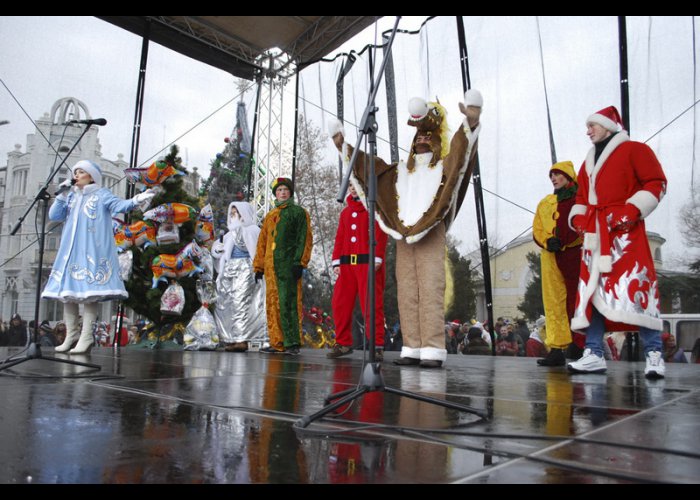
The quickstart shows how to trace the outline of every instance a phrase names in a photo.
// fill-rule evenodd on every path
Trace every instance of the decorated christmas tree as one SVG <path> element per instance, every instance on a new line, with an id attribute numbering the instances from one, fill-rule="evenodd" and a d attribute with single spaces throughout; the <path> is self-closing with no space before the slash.
<path id="1" fill-rule="evenodd" d="M 127 173 L 132 180 L 137 180 L 148 187 L 154 187 L 158 192 L 145 212 L 133 211 L 129 227 L 136 228 L 146 227 L 150 235 L 142 245 L 138 240 L 125 251 L 133 253 L 133 264 L 131 276 L 125 284 L 130 296 L 124 304 L 152 322 L 159 337 L 174 329 L 182 330 L 200 306 L 196 291 L 200 258 L 193 258 L 191 262 L 185 259 L 187 251 L 192 248 L 205 248 L 200 242 L 196 242 L 197 224 L 200 208 L 198 199 L 187 194 L 183 187 L 183 179 L 188 173 L 179 156 L 177 145 L 172 145 L 169 155 L 145 169 L 131 169 Z M 180 285 L 184 294 L 184 306 L 180 312 L 169 311 L 163 296 L 170 285 Z M 175 276 L 169 275 L 170 270 Z"/>
<path id="2" fill-rule="evenodd" d="M 200 196 L 206 197 L 207 203 L 211 205 L 214 215 L 214 225 L 219 230 L 227 231 L 228 205 L 233 201 L 241 201 L 247 199 L 248 182 L 251 165 L 251 137 L 247 127 L 246 108 L 243 102 L 238 103 L 236 124 L 230 137 L 224 139 L 226 144 L 222 152 L 217 154 L 215 159 L 210 163 L 210 176 L 200 190 Z"/>

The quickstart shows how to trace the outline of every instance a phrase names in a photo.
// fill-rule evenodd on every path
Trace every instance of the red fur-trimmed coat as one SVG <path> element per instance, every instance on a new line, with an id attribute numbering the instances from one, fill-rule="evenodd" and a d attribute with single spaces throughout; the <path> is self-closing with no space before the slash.
<path id="1" fill-rule="evenodd" d="M 661 330 L 662 324 L 659 315 L 659 289 L 653 260 L 646 235 L 644 219 L 654 210 L 665 194 L 667 181 L 662 168 L 651 148 L 642 143 L 631 141 L 625 132 L 619 132 L 611 138 L 597 161 L 594 161 L 595 148 L 591 149 L 578 174 L 579 185 L 576 202 L 569 216 L 570 227 L 575 216 L 584 215 L 585 231 L 576 307 L 572 325 L 572 330 L 584 330 L 589 327 L 593 305 L 606 319 L 606 331 L 635 331 L 640 326 Z M 619 217 L 627 203 L 639 208 L 640 220 L 628 230 L 610 228 L 611 223 Z"/>

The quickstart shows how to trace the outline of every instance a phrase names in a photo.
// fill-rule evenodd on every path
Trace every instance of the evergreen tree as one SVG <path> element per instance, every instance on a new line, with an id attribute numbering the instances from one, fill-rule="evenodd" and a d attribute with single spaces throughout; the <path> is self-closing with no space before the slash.
<path id="1" fill-rule="evenodd" d="M 233 201 L 242 201 L 253 197 L 248 195 L 248 182 L 251 165 L 251 138 L 247 127 L 245 103 L 239 101 L 238 106 L 236 123 L 232 136 L 226 139 L 226 145 L 221 153 L 217 154 L 215 159 L 210 164 L 210 175 L 200 190 L 200 196 L 206 196 L 206 203 L 211 204 L 214 215 L 214 226 L 216 230 L 227 231 L 228 205 Z"/>
<path id="2" fill-rule="evenodd" d="M 526 257 L 528 261 L 528 265 L 533 277 L 527 286 L 525 294 L 522 302 L 518 305 L 518 309 L 524 314 L 525 318 L 531 321 L 535 321 L 540 315 L 544 315 L 544 309 L 542 295 L 541 268 L 540 255 L 536 252 L 529 252 Z"/>
<path id="3" fill-rule="evenodd" d="M 452 237 L 448 235 L 447 242 L 447 255 L 449 270 L 451 274 L 453 284 L 451 301 L 447 305 L 445 313 L 446 320 L 459 319 L 464 322 L 475 317 L 476 311 L 476 295 L 474 283 L 474 274 L 470 269 L 472 263 L 459 253 L 457 246 L 458 242 Z"/>
<path id="4" fill-rule="evenodd" d="M 151 264 L 154 258 L 161 254 L 176 254 L 195 238 L 196 220 L 189 220 L 179 227 L 180 243 L 156 245 L 143 249 L 135 246 L 130 249 L 133 253 L 133 268 L 131 277 L 125 284 L 129 297 L 124 304 L 154 323 L 159 331 L 164 331 L 164 327 L 171 327 L 173 323 L 187 324 L 200 305 L 196 292 L 196 277 L 181 277 L 177 281 L 183 288 L 185 295 L 185 305 L 181 316 L 163 316 L 160 310 L 162 295 L 168 285 L 161 281 L 157 288 L 152 288 L 152 277 Z M 199 211 L 198 199 L 187 194 L 183 188 L 183 176 L 171 176 L 161 184 L 163 191 L 154 197 L 149 207 L 151 209 L 166 203 L 183 203 Z M 178 147 L 174 144 L 164 160 L 181 172 L 188 174 L 178 154 Z M 131 223 L 143 220 L 143 213 L 137 209 L 132 212 Z"/>

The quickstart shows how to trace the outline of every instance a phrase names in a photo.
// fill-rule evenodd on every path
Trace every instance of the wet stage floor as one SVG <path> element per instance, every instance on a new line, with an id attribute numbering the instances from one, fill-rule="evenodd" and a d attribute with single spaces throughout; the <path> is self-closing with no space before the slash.
<path id="1" fill-rule="evenodd" d="M 393 366 L 397 352 L 387 352 L 380 369 L 386 390 L 369 391 L 332 413 L 317 419 L 311 417 L 326 406 L 325 397 L 356 386 L 365 371 L 361 350 L 338 360 L 325 359 L 325 350 L 304 349 L 296 357 L 256 353 L 202 352 L 128 347 L 116 352 L 108 348 L 94 349 L 89 356 L 55 356 L 98 364 L 103 369 L 96 371 L 43 359 L 32 359 L 0 372 L 0 483 L 132 483 L 378 484 L 389 483 L 697 483 L 700 479 L 700 365 L 667 364 L 667 377 L 653 382 L 643 378 L 644 363 L 609 362 L 606 375 L 568 375 L 563 368 L 539 368 L 532 358 L 449 355 L 445 370 Z M 394 393 L 393 389 L 456 403 L 471 411 L 464 412 Z M 18 348 L 0 348 L 0 361 L 18 352 Z M 43 356 L 54 357 L 53 350 L 45 347 Z"/>

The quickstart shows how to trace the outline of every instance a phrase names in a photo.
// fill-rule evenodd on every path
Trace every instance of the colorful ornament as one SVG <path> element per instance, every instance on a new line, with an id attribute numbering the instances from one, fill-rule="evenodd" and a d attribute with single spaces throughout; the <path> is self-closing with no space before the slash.
<path id="1" fill-rule="evenodd" d="M 113 219 L 113 225 L 115 242 L 117 246 L 118 252 L 122 252 L 133 246 L 139 247 L 143 244 L 145 248 L 152 245 L 156 245 L 156 228 L 152 222 L 139 221 L 131 225 L 127 225 L 122 221 L 118 219 Z"/>
<path id="2" fill-rule="evenodd" d="M 156 288 L 159 281 L 163 280 L 167 281 L 167 278 L 179 278 L 183 276 L 192 276 L 204 271 L 201 267 L 196 264 L 193 259 L 199 259 L 203 252 L 201 247 L 194 240 L 184 247 L 176 254 L 161 254 L 152 259 L 151 268 L 153 275 L 152 284 L 152 288 Z"/>
<path id="3" fill-rule="evenodd" d="M 190 220 L 194 220 L 197 216 L 197 210 L 188 205 L 180 203 L 165 203 L 167 204 L 162 204 L 148 211 L 143 214 L 143 219 L 153 221 L 157 223 L 172 222 L 179 225 Z"/>
<path id="4" fill-rule="evenodd" d="M 141 182 L 147 186 L 152 187 L 160 184 L 172 176 L 182 176 L 186 174 L 164 161 L 157 161 L 146 168 L 133 168 L 125 169 L 125 173 L 129 181 L 133 183 Z"/>

